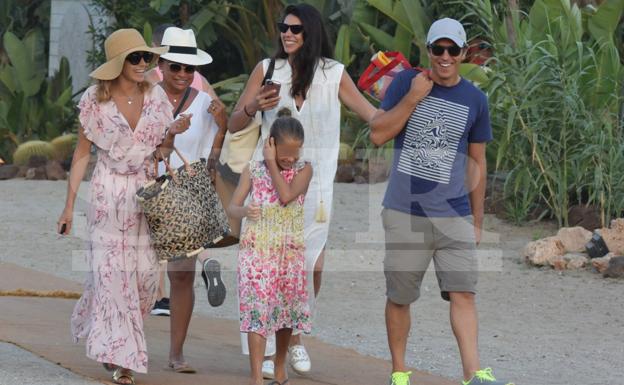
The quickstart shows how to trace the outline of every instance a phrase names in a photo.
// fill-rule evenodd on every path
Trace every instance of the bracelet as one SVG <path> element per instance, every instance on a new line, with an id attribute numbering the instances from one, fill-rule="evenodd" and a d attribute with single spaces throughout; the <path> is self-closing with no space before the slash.
<path id="1" fill-rule="evenodd" d="M 244 112 L 248 117 L 252 118 L 256 115 L 254 114 L 252 114 L 248 113 L 247 109 L 245 108 L 248 106 L 244 105 L 244 109 L 243 107 Z"/>

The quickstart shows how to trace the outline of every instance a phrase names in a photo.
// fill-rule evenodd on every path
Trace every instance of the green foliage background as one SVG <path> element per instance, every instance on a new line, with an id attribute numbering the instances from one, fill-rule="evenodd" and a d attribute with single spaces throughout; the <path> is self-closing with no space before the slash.
<path id="1" fill-rule="evenodd" d="M 493 55 L 485 68 L 466 63 L 462 65 L 462 75 L 476 82 L 488 94 L 495 139 L 488 147 L 489 165 L 505 177 L 505 204 L 509 218 L 519 223 L 535 218 L 553 217 L 561 224 L 568 224 L 568 208 L 575 204 L 596 205 L 605 223 L 624 212 L 624 145 L 622 116 L 624 73 L 622 65 L 624 26 L 622 19 L 624 4 L 621 0 L 583 1 L 555 0 L 439 0 L 307 0 L 320 11 L 335 47 L 335 57 L 345 65 L 355 81 L 367 66 L 372 55 L 379 50 L 399 50 L 415 65 L 428 66 L 424 37 L 432 20 L 442 17 L 452 17 L 463 21 L 469 37 L 481 37 L 491 46 Z M 99 13 L 112 16 L 115 21 L 111 26 L 92 25 L 91 34 L 95 47 L 102 47 L 105 37 L 114 29 L 131 27 L 139 29 L 150 42 L 153 28 L 162 23 L 171 23 L 195 30 L 199 47 L 209 52 L 216 60 L 201 70 L 230 108 L 235 103 L 251 71 L 259 60 L 274 53 L 277 38 L 276 23 L 285 5 L 295 1 L 278 0 L 139 0 L 132 2 L 113 0 L 94 0 Z M 49 139 L 73 128 L 75 120 L 69 65 L 64 61 L 58 74 L 46 79 L 50 0 L 5 0 L 0 6 L 0 157 L 8 158 L 17 144 L 29 139 Z M 343 111 L 342 140 L 364 158 L 389 157 L 391 144 L 379 150 L 370 144 L 367 125 L 348 111 Z M 95 50 L 90 53 L 90 63 L 94 67 L 104 61 L 103 52 Z"/>

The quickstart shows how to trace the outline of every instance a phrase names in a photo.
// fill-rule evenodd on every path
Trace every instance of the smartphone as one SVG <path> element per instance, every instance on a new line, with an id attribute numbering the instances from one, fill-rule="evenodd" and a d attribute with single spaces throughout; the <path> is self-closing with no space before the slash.
<path id="1" fill-rule="evenodd" d="M 275 90 L 275 96 L 278 96 L 281 88 L 281 83 L 278 82 L 273 80 L 267 80 L 264 86 L 264 90 L 266 91 L 271 90 Z"/>
<path id="2" fill-rule="evenodd" d="M 67 227 L 66 223 L 63 223 L 59 232 L 59 234 L 64 234 L 66 230 L 66 225 Z"/>

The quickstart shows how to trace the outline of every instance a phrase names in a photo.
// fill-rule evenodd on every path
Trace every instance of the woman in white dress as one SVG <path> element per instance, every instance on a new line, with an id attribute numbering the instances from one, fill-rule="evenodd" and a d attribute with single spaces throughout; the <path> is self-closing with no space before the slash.
<path id="1" fill-rule="evenodd" d="M 331 59 L 333 51 L 319 13 L 314 7 L 306 4 L 286 6 L 284 20 L 277 25 L 280 31 L 277 51 L 273 58 L 275 62 L 272 80 L 281 84 L 278 91 L 273 88 L 261 85 L 271 59 L 264 59 L 255 67 L 237 104 L 228 122 L 230 133 L 243 129 L 258 111 L 263 111 L 261 138 L 254 154 L 254 160 L 261 160 L 263 140 L 267 138 L 270 127 L 280 109 L 287 106 L 292 112 L 292 116 L 301 122 L 305 131 L 305 140 L 302 159 L 311 161 L 314 172 L 305 200 L 305 223 L 306 263 L 308 271 L 313 271 L 314 298 L 320 289 L 324 255 L 331 215 L 333 192 L 333 182 L 336 172 L 340 141 L 340 120 L 341 102 L 365 121 L 370 121 L 376 110 L 360 93 L 341 63 Z M 290 343 L 290 363 L 298 373 L 310 371 L 310 359 L 298 336 L 294 334 Z M 264 362 L 264 370 L 270 378 L 270 363 Z M 279 374 L 281 363 L 275 362 L 275 377 Z M 326 220 L 319 218 L 320 211 L 324 212 Z"/>
<path id="2" fill-rule="evenodd" d="M 185 30 L 175 27 L 169 27 L 164 33 L 161 45 L 170 47 L 168 53 L 161 56 L 158 66 L 163 75 L 163 81 L 159 83 L 167 95 L 175 112 L 179 107 L 180 114 L 191 118 L 190 128 L 176 140 L 175 146 L 191 163 L 202 158 L 208 159 L 208 166 L 213 172 L 227 127 L 227 117 L 223 103 L 204 92 L 191 87 L 197 66 L 212 62 L 211 56 L 197 47 L 193 30 Z M 183 347 L 194 305 L 195 257 L 168 263 L 167 271 L 171 286 L 170 293 L 170 319 L 171 329 L 169 360 L 169 368 L 180 373 L 192 373 L 196 371 L 184 360 Z M 214 292 L 212 304 L 224 302 L 225 288 L 219 277 L 219 285 L 211 286 Z M 176 169 L 184 163 L 174 151 L 170 159 L 171 166 Z M 164 166 L 161 162 L 159 173 L 164 173 Z M 218 263 L 215 261 L 204 261 L 208 263 Z M 185 101 L 183 97 L 188 93 Z"/>

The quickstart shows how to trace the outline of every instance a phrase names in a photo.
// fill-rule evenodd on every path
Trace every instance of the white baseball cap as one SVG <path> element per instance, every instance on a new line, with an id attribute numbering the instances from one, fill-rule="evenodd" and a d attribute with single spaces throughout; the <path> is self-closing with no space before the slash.
<path id="1" fill-rule="evenodd" d="M 444 18 L 436 21 L 431 25 L 427 35 L 427 45 L 431 45 L 437 40 L 446 38 L 451 40 L 460 47 L 466 47 L 466 33 L 461 23 L 454 19 L 448 18 Z"/>

